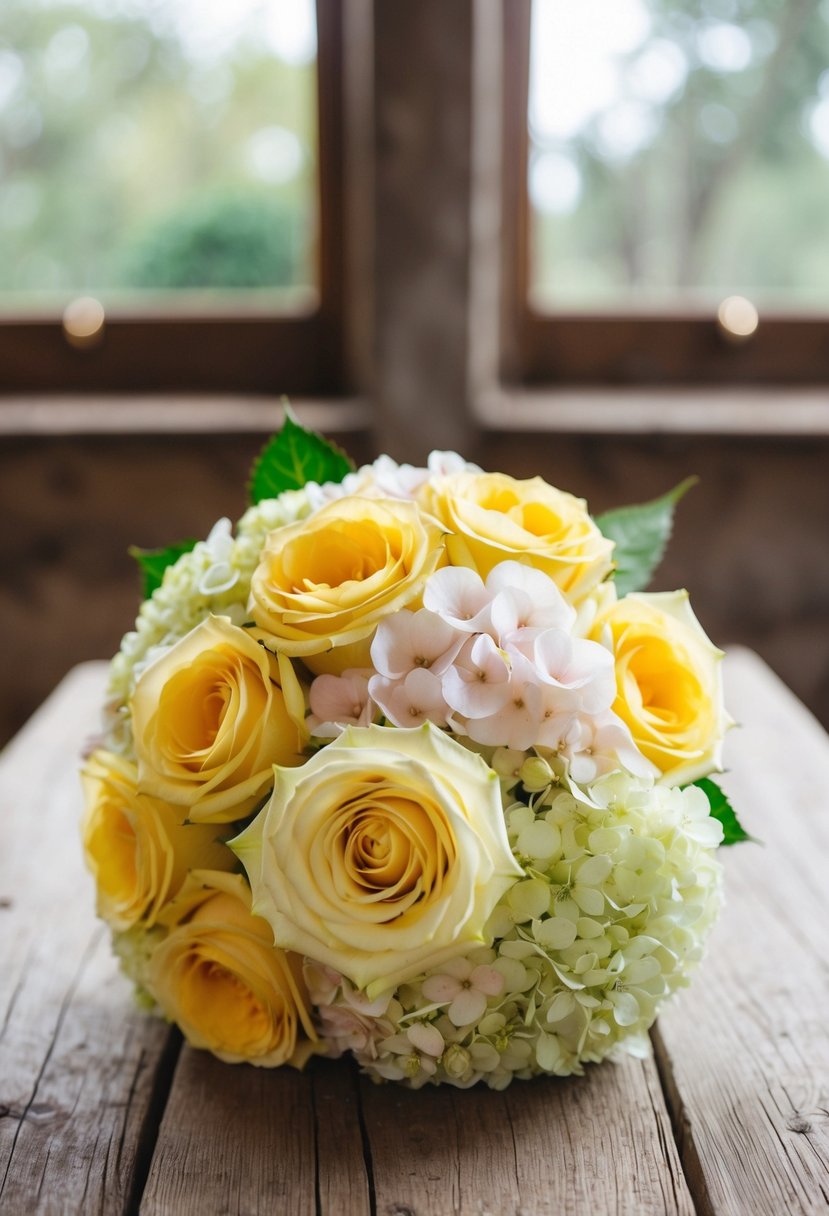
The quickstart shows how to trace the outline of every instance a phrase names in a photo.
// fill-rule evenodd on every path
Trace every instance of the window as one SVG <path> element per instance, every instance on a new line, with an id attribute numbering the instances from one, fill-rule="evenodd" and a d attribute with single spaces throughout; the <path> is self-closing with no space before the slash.
<path id="1" fill-rule="evenodd" d="M 0 29 L 0 391 L 184 390 L 336 393 L 341 387 L 340 317 L 343 286 L 340 17 L 338 0 L 238 0 L 232 5 L 212 0 L 3 0 Z"/>
<path id="2" fill-rule="evenodd" d="M 697 4 L 649 0 L 536 0 L 505 7 L 508 74 L 505 153 L 508 160 L 506 211 L 512 235 L 514 269 L 507 284 L 510 322 L 504 369 L 507 378 L 527 383 L 809 383 L 829 377 L 829 5 L 765 0 L 705 0 Z"/>

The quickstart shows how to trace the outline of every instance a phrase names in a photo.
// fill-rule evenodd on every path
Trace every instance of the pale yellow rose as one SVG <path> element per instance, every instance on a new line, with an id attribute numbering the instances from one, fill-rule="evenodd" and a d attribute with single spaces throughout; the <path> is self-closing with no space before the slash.
<path id="1" fill-rule="evenodd" d="M 412 502 L 347 497 L 330 502 L 307 520 L 275 530 L 269 536 L 251 583 L 250 611 L 266 643 L 290 656 L 301 657 L 313 671 L 338 673 L 349 667 L 369 665 L 369 642 L 380 621 L 401 608 L 418 604 L 424 585 L 443 555 L 442 529 Z"/>
<path id="2" fill-rule="evenodd" d="M 523 873 L 509 849 L 497 776 L 482 759 L 429 723 L 417 729 L 351 728 L 297 770 L 277 770 L 273 796 L 248 829 L 230 844 L 245 866 L 252 885 L 254 910 L 270 922 L 276 943 L 336 969 L 360 988 L 367 988 L 370 998 L 484 940 L 483 928 L 499 898 Z"/>
<path id="3" fill-rule="evenodd" d="M 229 822 L 248 814 L 270 786 L 273 763 L 289 765 L 302 763 L 302 740 L 296 712 L 304 704 L 288 661 L 280 663 L 242 629 L 234 626 L 225 618 L 211 615 L 141 674 L 130 702 L 140 791 L 188 808 L 188 818 L 200 822 Z"/>
<path id="4" fill-rule="evenodd" d="M 242 876 L 204 870 L 192 872 L 179 895 L 167 908 L 161 919 L 170 932 L 151 954 L 147 988 L 165 1014 L 180 1027 L 189 1044 L 208 1050 L 226 1062 L 273 1067 L 288 1063 L 301 1068 L 317 1045 L 300 959 L 274 947 L 270 927 L 250 911 L 250 892 Z"/>
<path id="5" fill-rule="evenodd" d="M 420 504 L 451 532 L 445 544 L 453 565 L 470 566 L 484 578 L 496 564 L 505 560 L 517 560 L 538 569 L 553 579 L 572 604 L 577 604 L 611 572 L 613 543 L 604 537 L 588 513 L 585 502 L 544 482 L 540 477 L 520 481 L 500 473 L 462 472 L 433 479 L 421 490 Z"/>
<path id="6" fill-rule="evenodd" d="M 97 883 L 97 913 L 119 932 L 139 924 L 152 927 L 164 906 L 179 890 L 190 867 L 233 868 L 236 859 L 219 837 L 221 826 L 185 824 L 182 810 L 138 792 L 136 766 L 118 756 L 100 749 L 89 758 L 82 772 L 85 807 L 82 831 L 85 860 Z"/>
<path id="7" fill-rule="evenodd" d="M 687 784 L 721 767 L 722 740 L 731 721 L 724 708 L 721 663 L 724 654 L 711 643 L 691 609 L 686 590 L 668 593 L 630 594 L 612 605 L 595 620 L 591 637 L 607 645 L 615 655 L 617 694 L 613 709 L 627 725 L 639 750 L 662 774 L 667 785 Z"/>

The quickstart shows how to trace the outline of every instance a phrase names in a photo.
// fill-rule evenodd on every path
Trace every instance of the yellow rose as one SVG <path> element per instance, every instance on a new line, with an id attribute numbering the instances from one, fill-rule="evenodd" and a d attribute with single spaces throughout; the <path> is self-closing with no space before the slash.
<path id="1" fill-rule="evenodd" d="M 97 913 L 119 932 L 139 924 L 149 927 L 155 923 L 163 907 L 178 891 L 191 867 L 233 868 L 236 859 L 218 837 L 219 826 L 184 824 L 181 810 L 138 792 L 136 766 L 113 754 L 99 749 L 89 758 L 82 773 L 85 807 L 82 835 L 86 863 L 97 881 Z"/>
<path id="2" fill-rule="evenodd" d="M 305 521 L 277 529 L 269 535 L 252 580 L 250 610 L 267 644 L 272 644 L 284 654 L 302 658 L 313 671 L 338 673 L 348 667 L 369 665 L 369 642 L 380 620 L 419 599 L 426 579 L 435 569 L 443 553 L 442 530 L 412 502 L 348 497 L 331 502 Z"/>
<path id="3" fill-rule="evenodd" d="M 506 834 L 498 777 L 479 757 L 429 723 L 413 730 L 382 727 L 350 728 L 298 770 L 277 770 L 272 800 L 231 846 L 242 860 L 251 882 L 254 910 L 270 922 L 276 943 L 336 969 L 360 988 L 367 988 L 370 998 L 483 940 L 483 927 L 498 900 L 523 872 L 512 855 Z"/>
<path id="4" fill-rule="evenodd" d="M 206 870 L 192 872 L 178 897 L 167 908 L 161 920 L 171 930 L 150 956 L 147 988 L 166 1015 L 178 1025 L 191 1046 L 207 1049 L 226 1062 L 273 1067 L 288 1063 L 301 1068 L 315 1048 L 317 1038 L 311 1020 L 310 1003 L 302 976 L 301 960 L 274 947 L 270 927 L 250 911 L 250 892 L 242 876 Z"/>
<path id="5" fill-rule="evenodd" d="M 661 772 L 667 785 L 687 784 L 712 771 L 721 769 L 722 740 L 731 722 L 724 708 L 721 672 L 722 652 L 711 643 L 692 611 L 686 590 L 668 593 L 630 594 L 610 606 L 594 623 L 591 637 L 606 644 L 615 655 L 617 695 L 613 708 L 630 729 L 637 747 Z"/>
<path id="6" fill-rule="evenodd" d="M 576 604 L 611 571 L 613 542 L 604 538 L 587 511 L 585 502 L 547 484 L 540 477 L 519 481 L 502 474 L 463 472 L 433 479 L 421 492 L 421 505 L 451 532 L 445 544 L 452 564 L 470 566 L 484 578 L 496 564 L 505 560 L 516 560 L 541 570 L 553 579 L 570 601 Z"/>
<path id="7" fill-rule="evenodd" d="M 576 608 L 576 619 L 572 627 L 573 635 L 580 638 L 585 638 L 589 637 L 598 616 L 606 612 L 617 601 L 617 593 L 615 581 L 611 579 L 596 586 L 581 599 Z"/>
<path id="8" fill-rule="evenodd" d="M 270 786 L 273 764 L 291 765 L 303 762 L 295 702 L 303 703 L 288 660 L 281 664 L 242 629 L 233 626 L 226 617 L 210 616 L 142 673 L 130 702 L 140 791 L 189 808 L 188 818 L 201 822 L 229 822 L 248 814 Z"/>

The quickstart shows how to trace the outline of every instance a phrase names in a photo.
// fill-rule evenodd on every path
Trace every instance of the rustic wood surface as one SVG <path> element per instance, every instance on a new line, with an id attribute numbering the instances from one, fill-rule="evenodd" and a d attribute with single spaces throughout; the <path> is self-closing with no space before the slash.
<path id="1" fill-rule="evenodd" d="M 0 820 L 3 843 L 0 860 L 0 1213 L 23 1216 L 31 1212 L 58 1213 L 127 1210 L 142 1182 L 157 1085 L 163 1083 L 165 1055 L 171 1034 L 164 1024 L 137 1013 L 109 951 L 108 934 L 94 917 L 89 880 L 82 863 L 79 836 L 78 755 L 97 721 L 103 686 L 103 664 L 76 668 L 0 758 Z"/>
<path id="2" fill-rule="evenodd" d="M 602 1066 L 582 1080 L 518 1082 L 505 1092 L 377 1088 L 345 1063 L 314 1062 L 304 1074 L 226 1066 L 186 1047 L 160 1022 L 137 1013 L 93 914 L 91 882 L 84 873 L 76 834 L 80 805 L 76 757 L 95 725 L 105 670 L 99 663 L 77 668 L 0 758 L 0 814 L 4 830 L 0 869 L 0 1213 L 87 1213 L 365 1213 L 398 1216 L 450 1213 L 711 1213 L 759 1216 L 826 1211 L 829 1204 L 829 942 L 824 929 L 829 918 L 829 739 L 755 655 L 736 651 L 727 663 L 728 704 L 744 726 L 730 735 L 727 785 L 749 829 L 765 842 L 726 852 L 728 905 L 696 983 L 660 1018 L 654 1060 Z"/>
<path id="3" fill-rule="evenodd" d="M 784 686 L 753 655 L 739 651 L 729 662 L 732 708 L 743 724 L 729 737 L 729 772 L 721 781 L 741 809 L 745 825 L 764 845 L 734 848 L 728 858 L 726 907 L 716 929 L 703 976 L 661 1019 L 654 1037 L 662 1074 L 669 1082 L 668 1091 L 687 1175 L 702 1212 L 823 1213 L 829 1211 L 829 803 L 829 741 L 824 731 Z"/>

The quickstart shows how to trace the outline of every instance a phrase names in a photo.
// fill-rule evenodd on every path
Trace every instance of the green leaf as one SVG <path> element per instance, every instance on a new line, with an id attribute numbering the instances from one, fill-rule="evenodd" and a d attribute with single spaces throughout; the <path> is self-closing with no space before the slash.
<path id="1" fill-rule="evenodd" d="M 252 468 L 249 486 L 250 499 L 253 504 L 277 496 L 284 491 L 301 489 L 308 481 L 340 483 L 354 467 L 353 462 L 337 447 L 314 432 L 305 429 L 298 422 L 286 402 L 283 427 L 266 445 Z"/>
<path id="2" fill-rule="evenodd" d="M 594 520 L 604 536 L 615 542 L 614 559 L 616 564 L 615 581 L 619 597 L 646 588 L 663 556 L 672 531 L 674 506 L 699 479 L 690 476 L 664 496 L 643 504 L 628 506 L 606 512 Z"/>
<path id="3" fill-rule="evenodd" d="M 197 542 L 194 538 L 169 545 L 165 548 L 155 549 L 144 549 L 134 546 L 130 547 L 129 553 L 137 561 L 142 573 L 144 598 L 148 599 L 157 588 L 161 585 L 166 568 L 176 562 L 180 556 L 191 551 Z"/>
<path id="4" fill-rule="evenodd" d="M 703 778 L 691 783 L 703 791 L 708 799 L 711 816 L 722 824 L 724 832 L 723 845 L 731 845 L 745 841 L 751 841 L 755 840 L 745 830 L 740 823 L 734 810 L 728 798 L 720 786 L 708 778 Z"/>

